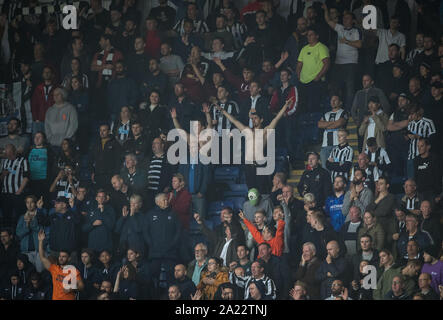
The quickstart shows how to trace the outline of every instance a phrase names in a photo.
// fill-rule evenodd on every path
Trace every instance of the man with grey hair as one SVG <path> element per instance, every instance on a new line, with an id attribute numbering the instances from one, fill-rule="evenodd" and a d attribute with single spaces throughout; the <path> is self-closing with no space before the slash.
<path id="1" fill-rule="evenodd" d="M 200 282 L 202 272 L 206 271 L 207 269 L 208 258 L 207 256 L 208 252 L 208 248 L 206 244 L 202 243 L 198 243 L 195 247 L 194 251 L 195 259 L 188 264 L 187 271 L 187 276 L 191 278 L 195 285 L 198 285 Z"/>
<path id="2" fill-rule="evenodd" d="M 124 166 L 120 172 L 120 175 L 123 179 L 126 185 L 130 186 L 135 192 L 140 193 L 144 193 L 147 183 L 147 176 L 145 170 L 139 170 L 138 165 L 137 157 L 132 153 L 125 155 L 125 161 Z"/>
<path id="3" fill-rule="evenodd" d="M 316 280 L 315 275 L 321 264 L 321 260 L 316 257 L 316 248 L 314 244 L 310 242 L 307 242 L 303 244 L 301 260 L 295 275 L 296 280 L 304 282 L 306 284 L 306 288 L 308 295 L 311 299 L 316 300 L 320 298 L 320 283 Z"/>
<path id="4" fill-rule="evenodd" d="M 177 217 L 177 214 L 171 210 L 166 193 L 160 193 L 155 196 L 155 207 L 149 211 L 145 221 L 145 225 L 143 229 L 144 238 L 149 250 L 148 261 L 152 279 L 155 284 L 162 284 L 158 282 L 160 276 L 161 270 L 164 269 L 166 277 L 166 284 L 171 284 L 174 279 L 173 271 L 174 267 L 177 263 L 177 258 L 180 245 L 181 233 L 181 224 Z"/>
<path id="5" fill-rule="evenodd" d="M 362 225 L 362 218 L 361 209 L 357 206 L 353 205 L 349 210 L 349 214 L 348 212 L 347 216 L 350 220 L 344 224 L 341 229 L 339 233 L 340 238 L 341 242 L 345 244 L 347 256 L 351 256 L 357 253 L 357 244 L 358 232 Z"/>
<path id="6" fill-rule="evenodd" d="M 67 90 L 60 88 L 54 89 L 54 105 L 47 110 L 45 118 L 45 132 L 47 137 L 47 141 L 54 147 L 60 148 L 63 139 L 69 138 L 73 138 L 78 128 L 78 116 L 75 107 L 66 101 L 67 97 Z"/>

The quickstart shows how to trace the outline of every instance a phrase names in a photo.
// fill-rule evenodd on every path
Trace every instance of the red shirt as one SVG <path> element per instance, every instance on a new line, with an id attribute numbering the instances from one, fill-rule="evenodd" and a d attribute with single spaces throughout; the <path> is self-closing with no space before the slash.
<path id="1" fill-rule="evenodd" d="M 155 58 L 159 58 L 160 56 L 161 39 L 159 35 L 158 31 L 147 31 L 145 41 L 145 52 L 150 56 Z"/>
<path id="2" fill-rule="evenodd" d="M 172 196 L 171 202 L 170 202 L 172 210 L 177 213 L 177 216 L 181 223 L 184 229 L 189 229 L 189 227 L 191 216 L 191 203 L 192 197 L 190 193 L 186 189 L 182 189 L 174 195 L 174 192 L 171 192 Z"/>

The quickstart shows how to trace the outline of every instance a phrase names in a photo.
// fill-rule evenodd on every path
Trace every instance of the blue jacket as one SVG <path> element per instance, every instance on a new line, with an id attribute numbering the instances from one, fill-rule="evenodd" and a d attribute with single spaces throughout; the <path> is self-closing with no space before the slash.
<path id="1" fill-rule="evenodd" d="M 112 232 L 114 228 L 115 222 L 115 214 L 112 206 L 106 204 L 102 213 L 97 207 L 98 205 L 96 201 L 93 206 L 91 206 L 85 219 L 86 220 L 82 227 L 82 231 L 88 234 L 88 248 L 100 253 L 102 250 L 112 251 L 113 248 L 112 243 Z M 93 226 L 93 223 L 97 220 L 101 220 L 102 224 L 98 226 Z"/>
<path id="2" fill-rule="evenodd" d="M 330 217 L 331 221 L 331 223 L 335 231 L 339 232 L 341 228 L 345 221 L 345 217 L 342 212 L 342 208 L 344 199 L 344 194 L 338 198 L 334 196 L 330 196 L 326 199 L 325 204 L 325 209 L 326 215 Z"/>
<path id="3" fill-rule="evenodd" d="M 29 241 L 31 237 L 34 245 L 34 251 L 38 251 L 38 234 L 40 227 L 38 223 L 37 218 L 34 218 L 31 222 L 28 228 L 24 220 L 24 214 L 19 219 L 16 229 L 16 234 L 20 242 L 20 252 L 29 252 Z"/>
<path id="4" fill-rule="evenodd" d="M 195 165 L 194 174 L 194 193 L 200 193 L 204 195 L 206 194 L 212 175 L 212 169 L 210 165 L 204 165 L 200 163 Z M 184 177 L 187 186 L 189 186 L 189 172 L 191 164 L 180 164 L 178 170 Z"/>
<path id="5" fill-rule="evenodd" d="M 133 216 L 127 215 L 126 217 L 120 216 L 116 224 L 115 229 L 116 233 L 120 234 L 120 246 L 126 250 L 132 248 L 140 252 L 140 253 L 144 253 L 145 249 L 143 233 L 143 227 L 145 219 L 145 215 L 139 212 Z"/>
<path id="6" fill-rule="evenodd" d="M 145 220 L 144 238 L 149 248 L 149 255 L 148 259 L 161 258 L 168 258 L 175 259 L 178 251 L 181 231 L 181 225 L 175 213 L 169 208 L 164 210 L 159 208 L 157 205 L 154 209 L 150 210 Z"/>

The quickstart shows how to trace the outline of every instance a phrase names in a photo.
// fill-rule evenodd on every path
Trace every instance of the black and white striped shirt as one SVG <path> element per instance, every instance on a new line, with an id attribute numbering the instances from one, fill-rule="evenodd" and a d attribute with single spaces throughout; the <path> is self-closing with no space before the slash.
<path id="1" fill-rule="evenodd" d="M 79 187 L 79 182 L 74 176 L 73 179 L 73 183 L 72 185 L 69 183 L 67 178 L 64 178 L 58 181 L 56 185 L 56 197 L 64 197 L 68 199 L 69 199 L 74 197 L 72 192 L 73 188 L 76 189 Z"/>
<path id="2" fill-rule="evenodd" d="M 338 130 L 341 128 L 338 128 L 334 129 L 326 129 L 324 130 L 322 147 L 333 146 L 335 146 L 339 144 L 338 139 Z M 349 118 L 349 114 L 343 109 L 340 109 L 336 111 L 337 112 L 331 111 L 325 113 L 321 120 L 323 121 L 332 122 L 337 121 L 342 118 L 344 118 L 346 122 L 343 128 L 346 128 L 347 122 Z"/>
<path id="3" fill-rule="evenodd" d="M 406 209 L 411 210 L 419 210 L 420 208 L 421 202 L 421 198 L 416 194 L 411 198 L 406 195 L 403 196 L 401 200 L 404 205 L 405 205 Z"/>
<path id="4" fill-rule="evenodd" d="M 365 152 L 368 156 L 369 160 L 369 162 L 372 162 L 377 163 L 377 166 L 380 172 L 380 175 L 382 175 L 387 165 L 391 164 L 391 162 L 387 153 L 385 149 L 381 147 L 380 147 L 373 153 L 368 150 L 368 148 L 366 148 Z"/>
<path id="5" fill-rule="evenodd" d="M 265 275 L 260 279 L 256 279 L 252 276 L 238 277 L 234 273 L 230 273 L 229 277 L 230 277 L 231 284 L 232 283 L 240 287 L 245 289 L 244 294 L 244 300 L 247 300 L 250 296 L 249 288 L 249 284 L 252 282 L 261 281 L 264 285 L 266 289 L 265 295 L 269 296 L 270 297 L 274 300 L 276 299 L 276 287 L 274 282 L 272 279 Z"/>
<path id="6" fill-rule="evenodd" d="M 30 177 L 29 164 L 27 159 L 22 157 L 18 157 L 14 160 L 5 159 L 2 166 L 2 171 L 6 170 L 8 173 L 3 181 L 2 192 L 6 194 L 15 194 L 20 188 L 24 179 Z"/>
<path id="7" fill-rule="evenodd" d="M 366 180 L 364 182 L 364 186 L 370 189 L 374 192 L 375 188 L 375 183 L 379 180 L 380 174 L 378 168 L 370 165 L 366 168 L 365 172 L 367 176 Z M 350 181 L 354 181 L 354 170 L 359 168 L 357 164 L 356 166 L 352 167 L 352 169 Z"/>
<path id="8" fill-rule="evenodd" d="M 154 155 L 149 163 L 148 168 L 148 189 L 151 190 L 158 191 L 160 183 L 161 175 L 163 166 L 164 158 L 166 156 L 165 154 L 161 157 L 157 157 Z"/>
<path id="9" fill-rule="evenodd" d="M 212 115 L 214 120 L 217 120 L 217 126 L 216 130 L 221 137 L 222 133 L 222 129 L 226 129 L 230 130 L 232 126 L 231 122 L 225 117 L 224 117 L 223 113 L 219 111 L 214 107 L 213 108 L 213 115 Z M 228 101 L 225 103 L 219 103 L 220 107 L 227 111 L 226 112 L 235 117 L 239 114 L 240 111 L 238 105 L 235 101 Z"/>
<path id="10" fill-rule="evenodd" d="M 209 29 L 206 23 L 202 20 L 194 20 L 193 22 L 194 24 L 193 33 L 200 33 L 198 34 L 204 33 L 208 33 L 209 31 Z M 180 19 L 174 27 L 173 30 L 177 32 L 181 36 L 183 36 L 185 32 L 184 29 L 184 23 L 185 19 Z"/>
<path id="11" fill-rule="evenodd" d="M 113 132 L 116 139 L 121 145 L 129 139 L 129 136 L 131 132 L 131 121 L 128 121 L 128 122 L 124 124 L 119 121 L 117 122 L 113 122 L 111 126 L 111 132 Z"/>
<path id="12" fill-rule="evenodd" d="M 334 147 L 329 157 L 333 159 L 334 162 L 332 163 L 328 161 L 327 166 L 329 170 L 330 168 L 331 174 L 331 178 L 333 182 L 336 176 L 341 176 L 345 177 L 347 181 L 348 179 L 349 172 L 352 166 L 353 157 L 354 153 L 352 147 L 347 144 L 341 146 L 339 145 Z"/>
<path id="13" fill-rule="evenodd" d="M 424 117 L 417 121 L 411 121 L 408 125 L 408 133 L 420 136 L 421 137 L 427 138 L 436 132 L 434 122 L 430 119 Z M 411 160 L 418 156 L 418 139 L 411 139 L 409 145 L 408 160 Z"/>
<path id="14" fill-rule="evenodd" d="M 240 50 L 242 48 L 247 35 L 247 26 L 244 24 L 239 22 L 235 22 L 232 26 L 226 26 L 227 31 L 228 31 L 232 34 L 234 42 L 234 47 L 236 50 Z"/>

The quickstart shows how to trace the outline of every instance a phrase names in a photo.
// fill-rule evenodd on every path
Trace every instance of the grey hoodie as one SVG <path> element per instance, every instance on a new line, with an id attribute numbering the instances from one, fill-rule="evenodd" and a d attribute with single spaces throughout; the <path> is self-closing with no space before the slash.
<path id="1" fill-rule="evenodd" d="M 72 138 L 75 134 L 77 130 L 78 126 L 78 119 L 77 112 L 74 106 L 67 102 L 66 102 L 61 106 L 54 105 L 47 110 L 45 118 L 45 131 L 48 141 L 51 145 L 59 147 L 65 138 Z"/>

